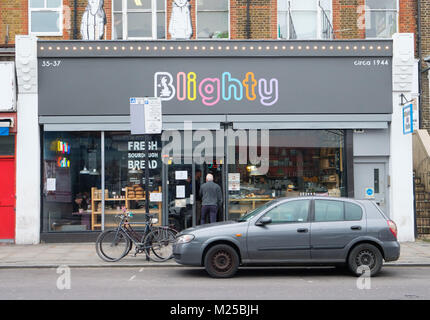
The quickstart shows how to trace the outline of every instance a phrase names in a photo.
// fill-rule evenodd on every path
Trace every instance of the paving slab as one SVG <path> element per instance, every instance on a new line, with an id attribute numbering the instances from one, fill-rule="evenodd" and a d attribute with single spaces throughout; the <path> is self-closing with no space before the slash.
<path id="1" fill-rule="evenodd" d="M 70 267 L 182 267 L 173 260 L 163 262 L 146 261 L 145 255 L 141 254 L 133 257 L 133 249 L 130 254 L 117 262 L 106 262 L 100 259 L 96 253 L 94 243 L 74 243 L 48 244 L 44 243 L 33 245 L 26 245 L 4 244 L 0 244 L 0 268 L 58 267 L 60 265 L 66 265 Z M 401 252 L 399 260 L 392 262 L 385 263 L 386 265 L 397 266 L 430 266 L 430 242 L 418 240 L 414 242 L 401 242 Z"/>

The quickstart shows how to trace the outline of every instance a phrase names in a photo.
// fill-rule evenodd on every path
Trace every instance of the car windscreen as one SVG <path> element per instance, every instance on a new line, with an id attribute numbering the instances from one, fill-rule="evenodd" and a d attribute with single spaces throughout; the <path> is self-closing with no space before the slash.
<path id="1" fill-rule="evenodd" d="M 247 213 L 244 215 L 238 220 L 236 221 L 241 222 L 248 221 L 248 220 L 257 215 L 275 203 L 279 201 L 278 199 L 274 199 L 257 208 L 252 211 Z"/>

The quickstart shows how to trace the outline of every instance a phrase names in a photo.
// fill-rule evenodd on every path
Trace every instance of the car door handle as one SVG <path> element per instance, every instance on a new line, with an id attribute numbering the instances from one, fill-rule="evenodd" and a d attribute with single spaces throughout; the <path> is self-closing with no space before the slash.
<path id="1" fill-rule="evenodd" d="M 360 230 L 363 228 L 360 226 L 351 226 L 351 230 Z"/>
<path id="2" fill-rule="evenodd" d="M 307 233 L 308 231 L 308 229 L 306 228 L 301 228 L 297 229 L 297 232 L 302 233 Z"/>

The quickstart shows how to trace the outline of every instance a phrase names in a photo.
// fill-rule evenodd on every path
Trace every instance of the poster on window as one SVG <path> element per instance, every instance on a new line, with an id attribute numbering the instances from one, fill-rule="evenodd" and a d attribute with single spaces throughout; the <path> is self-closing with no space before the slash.
<path id="1" fill-rule="evenodd" d="M 228 176 L 228 187 L 229 191 L 240 191 L 240 173 L 229 173 Z"/>
<path id="2" fill-rule="evenodd" d="M 188 172 L 186 170 L 184 171 L 180 170 L 182 171 L 175 171 L 175 179 L 178 180 L 187 180 L 188 176 Z"/>
<path id="3" fill-rule="evenodd" d="M 44 160 L 44 193 L 46 196 L 46 201 L 51 202 L 62 202 L 67 203 L 72 201 L 71 187 L 71 183 L 70 170 L 67 168 L 58 168 L 57 161 L 53 160 Z"/>
<path id="4" fill-rule="evenodd" d="M 177 185 L 176 188 L 176 198 L 185 198 L 185 185 Z"/>
<path id="5" fill-rule="evenodd" d="M 128 160 L 127 165 L 128 169 L 133 172 L 142 170 L 145 170 L 146 162 L 145 141 L 144 136 L 129 136 L 127 143 L 127 149 L 128 153 L 127 156 Z M 148 165 L 150 172 L 160 170 L 161 166 L 160 154 L 161 150 L 161 144 L 158 137 L 152 137 L 148 142 Z"/>

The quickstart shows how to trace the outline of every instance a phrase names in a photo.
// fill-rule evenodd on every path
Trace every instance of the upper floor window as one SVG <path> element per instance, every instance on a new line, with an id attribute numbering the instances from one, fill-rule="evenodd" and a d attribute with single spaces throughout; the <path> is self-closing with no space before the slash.
<path id="1" fill-rule="evenodd" d="M 165 0 L 113 0 L 113 39 L 166 39 L 165 22 Z"/>
<path id="2" fill-rule="evenodd" d="M 31 34 L 46 36 L 58 36 L 62 35 L 62 0 L 29 0 L 29 29 Z"/>
<path id="3" fill-rule="evenodd" d="M 366 0 L 366 14 L 365 18 L 366 30 L 366 38 L 390 38 L 393 34 L 397 32 L 398 6 L 398 0 Z"/>
<path id="4" fill-rule="evenodd" d="M 284 39 L 333 39 L 332 17 L 332 0 L 278 0 L 278 37 Z"/>
<path id="5" fill-rule="evenodd" d="M 229 38 L 229 0 L 197 0 L 197 38 L 202 39 L 214 39 Z"/>

